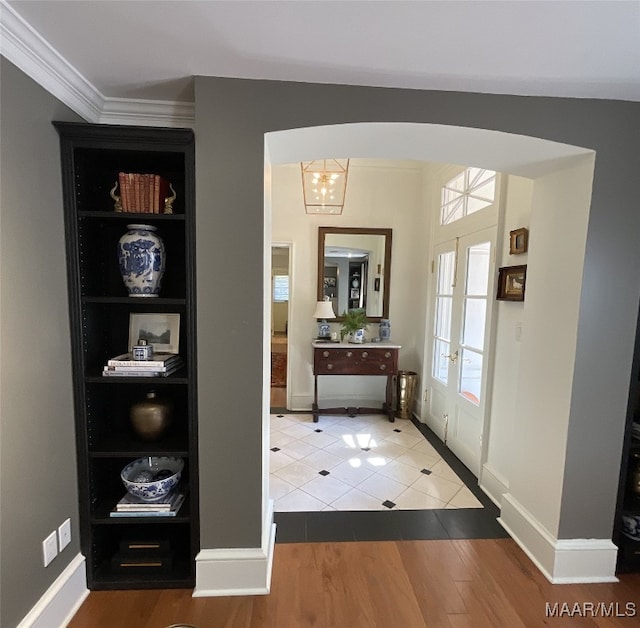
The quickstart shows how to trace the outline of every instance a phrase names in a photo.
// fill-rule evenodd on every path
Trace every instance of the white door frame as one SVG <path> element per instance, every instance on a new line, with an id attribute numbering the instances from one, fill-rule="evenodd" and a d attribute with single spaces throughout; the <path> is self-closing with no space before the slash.
<path id="1" fill-rule="evenodd" d="M 294 292 L 295 288 L 293 256 L 294 256 L 294 243 L 290 241 L 287 242 L 271 241 L 271 251 L 270 260 L 272 257 L 274 248 L 284 248 L 288 249 L 288 265 L 289 287 L 289 299 L 287 305 L 287 325 L 292 319 L 292 304 L 294 301 Z M 292 392 L 290 384 L 291 378 L 291 360 L 287 358 L 286 393 L 286 405 L 287 409 L 291 407 L 291 396 Z M 290 337 L 289 331 L 287 328 L 287 355 L 290 355 L 289 349 Z M 272 323 L 271 318 L 272 306 L 271 308 L 268 329 L 272 331 Z M 273 301 L 273 296 L 271 293 L 271 305 Z"/>

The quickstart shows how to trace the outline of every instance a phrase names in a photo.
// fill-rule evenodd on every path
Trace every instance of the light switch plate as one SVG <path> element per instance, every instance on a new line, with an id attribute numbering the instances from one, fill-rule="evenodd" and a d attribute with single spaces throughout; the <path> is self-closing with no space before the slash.
<path id="1" fill-rule="evenodd" d="M 42 544 L 43 552 L 43 563 L 46 568 L 49 565 L 57 555 L 57 545 L 56 532 L 54 531 L 44 540 Z"/>
<path id="2" fill-rule="evenodd" d="M 58 531 L 58 543 L 59 551 L 61 551 L 70 543 L 71 539 L 71 523 L 70 519 L 67 519 L 59 526 Z"/>

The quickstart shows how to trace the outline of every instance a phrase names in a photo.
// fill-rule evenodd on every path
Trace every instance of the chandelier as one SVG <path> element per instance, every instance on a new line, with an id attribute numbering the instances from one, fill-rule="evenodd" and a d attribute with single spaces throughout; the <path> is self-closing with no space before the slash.
<path id="1" fill-rule="evenodd" d="M 348 174 L 349 160 L 325 159 L 301 163 L 301 169 L 305 210 L 307 214 L 342 214 L 345 198 Z"/>

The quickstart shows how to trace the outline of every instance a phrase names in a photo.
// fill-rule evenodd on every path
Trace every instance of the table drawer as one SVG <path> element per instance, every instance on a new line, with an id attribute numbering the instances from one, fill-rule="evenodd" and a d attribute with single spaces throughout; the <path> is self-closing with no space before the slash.
<path id="1" fill-rule="evenodd" d="M 315 348 L 314 351 L 314 375 L 388 375 L 397 373 L 397 359 L 398 353 L 397 349 L 387 348 Z"/>

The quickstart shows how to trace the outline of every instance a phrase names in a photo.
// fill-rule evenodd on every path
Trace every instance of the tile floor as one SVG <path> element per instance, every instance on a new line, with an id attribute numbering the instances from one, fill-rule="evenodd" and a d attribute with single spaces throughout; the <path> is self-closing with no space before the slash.
<path id="1" fill-rule="evenodd" d="M 473 492 L 443 457 L 454 458 L 435 443 L 431 444 L 420 429 L 411 421 L 399 419 L 392 423 L 383 415 L 358 415 L 354 417 L 321 415 L 318 423 L 313 422 L 311 414 L 281 412 L 271 415 L 270 489 L 277 513 L 332 511 L 373 511 L 483 509 L 477 489 Z M 467 473 L 467 484 L 473 476 L 458 462 L 457 466 L 461 474 Z"/>

